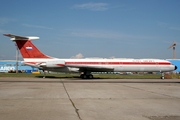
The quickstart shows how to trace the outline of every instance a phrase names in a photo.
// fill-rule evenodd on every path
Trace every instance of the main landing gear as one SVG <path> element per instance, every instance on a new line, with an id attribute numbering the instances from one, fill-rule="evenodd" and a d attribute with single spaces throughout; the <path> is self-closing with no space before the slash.
<path id="1" fill-rule="evenodd" d="M 79 76 L 83 79 L 93 79 L 93 74 L 92 76 L 91 72 L 85 72 L 83 73 Z"/>

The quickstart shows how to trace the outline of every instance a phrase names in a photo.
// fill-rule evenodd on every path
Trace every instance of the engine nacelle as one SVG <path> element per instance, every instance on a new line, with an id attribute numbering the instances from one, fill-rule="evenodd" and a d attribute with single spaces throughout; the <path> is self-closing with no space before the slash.
<path id="1" fill-rule="evenodd" d="M 72 72 L 79 72 L 79 68 L 69 68 L 69 71 Z"/>
<path id="2" fill-rule="evenodd" d="M 58 67 L 64 67 L 65 65 L 65 61 L 61 60 L 50 60 L 52 61 L 48 61 L 44 63 L 40 64 L 40 67 L 47 67 L 51 68 Z"/>

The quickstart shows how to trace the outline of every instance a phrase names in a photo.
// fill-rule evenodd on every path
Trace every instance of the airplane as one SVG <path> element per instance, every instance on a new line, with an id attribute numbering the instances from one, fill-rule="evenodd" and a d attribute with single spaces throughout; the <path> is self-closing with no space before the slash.
<path id="1" fill-rule="evenodd" d="M 76 72 L 81 73 L 80 77 L 84 79 L 89 78 L 93 78 L 93 76 L 90 72 L 158 72 L 162 73 L 162 77 L 160 78 L 164 79 L 164 72 L 166 72 L 173 71 L 177 69 L 177 66 L 174 65 L 170 62 L 165 60 L 155 59 L 61 59 L 48 56 L 39 51 L 32 43 L 31 40 L 35 40 L 40 38 L 38 37 L 24 37 L 15 35 L 7 34 L 2 34 L 9 37 L 11 37 L 11 40 L 15 41 L 21 53 L 24 60 L 22 63 L 34 67 L 44 70 L 52 71 L 57 72 L 68 72 L 68 73 L 72 72 Z"/>

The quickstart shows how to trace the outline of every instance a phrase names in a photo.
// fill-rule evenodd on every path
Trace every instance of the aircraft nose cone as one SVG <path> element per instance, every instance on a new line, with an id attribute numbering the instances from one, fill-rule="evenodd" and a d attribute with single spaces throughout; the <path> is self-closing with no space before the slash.
<path id="1" fill-rule="evenodd" d="M 178 69 L 177 68 L 177 67 L 176 65 L 174 70 Z"/>

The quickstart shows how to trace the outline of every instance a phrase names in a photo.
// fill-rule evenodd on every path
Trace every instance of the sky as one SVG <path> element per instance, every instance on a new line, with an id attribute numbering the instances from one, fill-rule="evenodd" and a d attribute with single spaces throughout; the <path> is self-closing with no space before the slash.
<path id="1" fill-rule="evenodd" d="M 173 40 L 177 43 L 176 48 L 176 59 L 180 59 L 180 0 L 35 0 L 0 0 L 0 60 L 15 60 L 16 52 L 15 43 L 11 41 L 9 37 L 2 35 L 5 34 L 11 34 L 21 36 L 36 36 L 41 38 L 32 42 L 41 52 L 49 56 L 59 58 L 90 58 L 94 57 L 103 58 L 132 58 L 139 59 L 143 58 L 166 59 L 173 59 L 173 49 L 166 49 L 173 44 Z M 19 60 L 23 60 L 21 56 Z"/>

